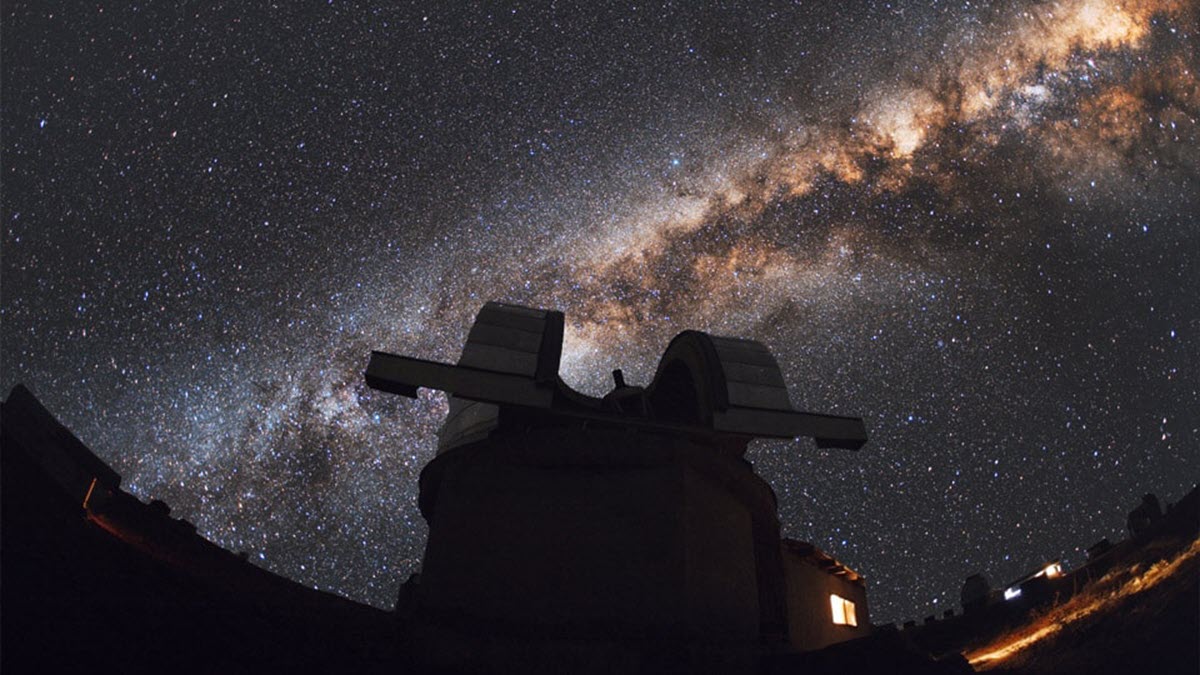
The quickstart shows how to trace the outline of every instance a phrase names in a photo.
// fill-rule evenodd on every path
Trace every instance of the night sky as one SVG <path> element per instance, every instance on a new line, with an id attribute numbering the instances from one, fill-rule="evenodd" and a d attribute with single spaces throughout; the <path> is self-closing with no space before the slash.
<path id="1" fill-rule="evenodd" d="M 866 576 L 875 622 L 916 618 L 957 605 L 962 579 L 978 571 L 1000 584 L 1058 556 L 1073 566 L 1096 539 L 1122 537 L 1125 514 L 1147 490 L 1173 502 L 1200 477 L 1200 9 L 1196 2 L 1109 0 L 958 2 L 588 4 L 364 7 L 343 3 L 5 3 L 1 17 L 2 389 L 23 381 L 143 499 L 162 498 L 212 540 L 294 580 L 390 609 L 400 582 L 419 567 L 426 529 L 416 506 L 418 472 L 433 455 L 445 397 L 425 390 L 416 401 L 367 390 L 361 376 L 371 349 L 455 362 L 476 311 L 489 298 L 567 313 L 562 377 L 578 389 L 601 395 L 619 366 L 632 384 L 646 384 L 671 336 L 688 328 L 764 341 L 781 362 L 796 408 L 865 417 L 871 440 L 861 452 L 815 450 L 811 441 L 755 443 L 747 456 L 778 493 L 784 535 L 814 542 Z"/>

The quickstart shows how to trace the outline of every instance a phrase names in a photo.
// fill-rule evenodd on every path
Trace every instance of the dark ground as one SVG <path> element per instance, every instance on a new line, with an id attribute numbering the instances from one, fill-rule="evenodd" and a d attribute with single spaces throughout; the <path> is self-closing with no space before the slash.
<path id="1" fill-rule="evenodd" d="M 1020 652 L 987 671 L 1012 675 L 1135 673 L 1192 674 L 1200 672 L 1200 556 L 1192 556 L 1178 571 L 1146 591 L 1123 598 L 1111 609 L 1066 626 L 1062 631 Z"/>

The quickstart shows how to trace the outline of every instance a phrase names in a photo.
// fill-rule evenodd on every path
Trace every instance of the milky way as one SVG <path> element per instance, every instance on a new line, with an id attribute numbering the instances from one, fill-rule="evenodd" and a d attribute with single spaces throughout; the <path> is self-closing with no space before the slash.
<path id="1" fill-rule="evenodd" d="M 431 391 L 412 401 L 367 390 L 360 376 L 371 348 L 454 362 L 476 310 L 489 298 L 566 312 L 564 380 L 599 395 L 614 367 L 645 384 L 671 336 L 687 328 L 763 340 L 780 360 L 797 408 L 864 416 L 872 441 L 859 453 L 817 450 L 809 442 L 753 444 L 748 456 L 779 495 L 784 535 L 815 542 L 867 576 L 875 621 L 917 617 L 955 605 L 962 579 L 977 571 L 1000 583 L 1055 557 L 1078 564 L 1083 549 L 1103 536 L 1120 537 L 1124 514 L 1147 490 L 1173 501 L 1200 477 L 1200 86 L 1196 3 L 1069 0 L 1031 3 L 729 4 L 688 9 L 645 5 L 424 7 L 210 3 L 188 11 L 159 6 L 7 2 L 2 18 L 2 387 L 24 381 L 144 499 L 162 498 L 207 537 L 283 575 L 378 606 L 391 607 L 399 583 L 419 567 L 426 529 L 415 505 L 418 472 L 432 456 L 446 401 Z"/>

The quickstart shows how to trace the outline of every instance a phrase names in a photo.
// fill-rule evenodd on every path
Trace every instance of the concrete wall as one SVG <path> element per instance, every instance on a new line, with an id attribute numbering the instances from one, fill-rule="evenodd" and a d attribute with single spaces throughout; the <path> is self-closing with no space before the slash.
<path id="1" fill-rule="evenodd" d="M 787 599 L 790 643 L 794 648 L 807 651 L 821 648 L 835 643 L 866 636 L 871 633 L 865 587 L 829 573 L 808 561 L 785 551 L 784 564 L 787 586 Z M 858 627 L 833 624 L 830 601 L 830 594 L 836 594 L 855 603 Z"/>
<path id="2" fill-rule="evenodd" d="M 752 509 L 731 485 L 769 495 L 769 488 L 742 462 L 717 455 L 709 448 L 660 436 L 588 430 L 586 434 L 551 429 L 491 440 L 447 452 L 430 464 L 434 477 L 422 476 L 422 500 L 430 505 L 430 532 L 418 594 L 420 607 L 436 616 L 488 621 L 519 634 L 579 635 L 753 643 L 758 639 L 760 613 Z"/>
<path id="3" fill-rule="evenodd" d="M 739 503 L 721 486 L 692 468 L 684 468 L 683 508 L 685 533 L 683 562 L 688 633 L 720 639 L 753 640 L 758 637 L 760 611 L 751 517 L 745 506 Z"/>

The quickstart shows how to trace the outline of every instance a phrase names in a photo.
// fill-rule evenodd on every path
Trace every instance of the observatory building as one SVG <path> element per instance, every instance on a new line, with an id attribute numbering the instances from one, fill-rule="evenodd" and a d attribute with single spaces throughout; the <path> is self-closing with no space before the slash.
<path id="1" fill-rule="evenodd" d="M 631 386 L 614 370 L 614 389 L 600 399 L 573 391 L 558 375 L 565 317 L 560 313 L 488 302 L 479 313 L 456 366 L 374 352 L 365 375 L 370 387 L 411 397 L 422 386 L 450 393 L 449 412 L 439 438 L 439 452 L 421 473 L 419 505 L 430 527 L 420 580 L 408 589 L 416 631 L 411 639 L 431 665 L 456 669 L 503 663 L 626 670 L 666 665 L 741 670 L 772 651 L 813 649 L 870 633 L 865 585 L 861 577 L 811 545 L 781 540 L 775 493 L 743 457 L 751 439 L 813 437 L 819 447 L 858 449 L 867 441 L 862 419 L 800 412 L 792 408 L 778 363 L 761 343 L 686 330 L 670 342 L 648 387 Z"/>

